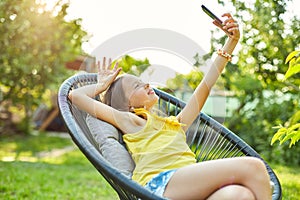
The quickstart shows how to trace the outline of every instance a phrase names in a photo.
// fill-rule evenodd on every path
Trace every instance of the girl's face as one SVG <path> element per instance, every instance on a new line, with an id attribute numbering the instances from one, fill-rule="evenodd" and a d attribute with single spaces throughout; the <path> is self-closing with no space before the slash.
<path id="1" fill-rule="evenodd" d="M 158 97 L 148 83 L 145 83 L 136 77 L 132 76 L 131 76 L 122 81 L 126 81 L 124 85 L 125 92 L 130 96 L 128 96 L 129 102 L 129 106 L 135 108 L 144 108 L 148 110 L 149 109 L 158 101 Z"/>

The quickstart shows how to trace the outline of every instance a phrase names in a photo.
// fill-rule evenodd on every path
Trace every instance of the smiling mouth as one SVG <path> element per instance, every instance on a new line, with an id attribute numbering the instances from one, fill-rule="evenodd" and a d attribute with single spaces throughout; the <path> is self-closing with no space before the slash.
<path id="1" fill-rule="evenodd" d="M 151 88 L 148 92 L 148 95 L 153 94 L 154 94 L 154 90 L 152 89 Z"/>

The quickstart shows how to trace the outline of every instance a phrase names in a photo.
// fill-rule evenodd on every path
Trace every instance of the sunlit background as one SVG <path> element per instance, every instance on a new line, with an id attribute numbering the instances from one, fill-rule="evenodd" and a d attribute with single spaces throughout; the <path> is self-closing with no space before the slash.
<path id="1" fill-rule="evenodd" d="M 211 19 L 204 14 L 201 9 L 201 5 L 204 4 L 219 16 L 226 12 L 232 12 L 234 8 L 217 4 L 217 1 L 206 0 L 187 0 L 183 1 L 163 0 L 154 0 L 148 1 L 142 0 L 130 0 L 126 1 L 116 0 L 84 0 L 69 0 L 70 4 L 68 11 L 68 15 L 70 19 L 78 18 L 82 18 L 82 26 L 91 36 L 90 40 L 82 46 L 87 53 L 90 53 L 99 45 L 106 40 L 117 34 L 128 31 L 140 28 L 160 28 L 173 30 L 183 34 L 199 43 L 204 49 L 208 51 L 210 47 L 210 31 L 216 28 L 211 24 Z M 294 0 L 287 3 L 289 12 L 288 13 L 292 15 L 300 15 L 300 0 Z M 47 2 L 49 10 L 54 5 L 55 1 L 51 0 L 38 0 L 41 2 Z M 251 0 L 245 0 L 245 2 L 254 2 Z M 286 16 L 287 24 L 288 22 L 288 16 Z"/>
<path id="2" fill-rule="evenodd" d="M 201 4 L 205 5 L 221 18 L 222 13 L 231 12 L 235 11 L 231 6 L 221 5 L 216 2 L 218 1 L 198 0 L 175 1 L 169 0 L 153 0 L 149 1 L 133 0 L 126 1 L 116 0 L 88 0 L 84 1 L 78 0 L 65 0 L 71 4 L 68 10 L 68 20 L 78 18 L 82 18 L 82 27 L 89 33 L 89 41 L 84 43 L 82 47 L 85 52 L 94 56 L 106 56 L 104 55 L 93 55 L 95 49 L 104 42 L 112 37 L 125 32 L 145 28 L 159 28 L 174 31 L 187 37 L 194 41 L 201 46 L 205 52 L 209 52 L 211 43 L 210 39 L 212 30 L 216 29 L 211 20 L 201 9 Z M 148 50 L 143 52 L 135 52 L 133 55 L 137 58 L 149 58 L 152 64 L 156 64 L 172 66 L 175 71 L 182 73 L 188 73 L 192 68 L 182 60 L 173 55 Z M 287 24 L 289 21 L 289 15 L 300 15 L 300 1 L 294 0 L 287 3 L 289 12 L 284 17 Z M 39 2 L 43 2 L 47 4 L 47 8 L 52 9 L 56 1 L 50 0 L 36 0 Z M 253 0 L 245 0 L 245 2 L 253 3 Z M 242 17 L 247 18 L 247 16 Z"/>

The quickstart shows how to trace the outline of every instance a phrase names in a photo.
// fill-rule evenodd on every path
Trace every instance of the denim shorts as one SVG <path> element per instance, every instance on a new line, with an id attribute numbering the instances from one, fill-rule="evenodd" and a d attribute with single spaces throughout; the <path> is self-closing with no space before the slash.
<path id="1" fill-rule="evenodd" d="M 163 197 L 164 192 L 167 185 L 171 177 L 176 171 L 176 169 L 172 169 L 174 170 L 170 170 L 163 172 L 160 173 L 151 179 L 144 187 L 152 192 L 157 195 Z"/>

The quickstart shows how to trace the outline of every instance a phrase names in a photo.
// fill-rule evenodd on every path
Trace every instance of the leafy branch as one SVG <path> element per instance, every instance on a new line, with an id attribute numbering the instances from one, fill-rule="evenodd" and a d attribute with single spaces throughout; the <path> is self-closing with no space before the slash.
<path id="1" fill-rule="evenodd" d="M 290 140 L 290 144 L 289 146 L 291 147 L 297 143 L 300 139 L 300 111 L 297 111 L 284 126 L 280 125 L 275 127 L 274 128 L 278 129 L 272 139 L 271 144 L 272 146 L 276 141 L 280 141 L 280 145 L 289 140 Z M 289 54 L 286 59 L 286 64 L 289 63 L 289 67 L 285 75 L 284 80 L 284 81 L 288 79 L 290 77 L 300 72 L 300 50 L 296 51 L 294 51 Z"/>

